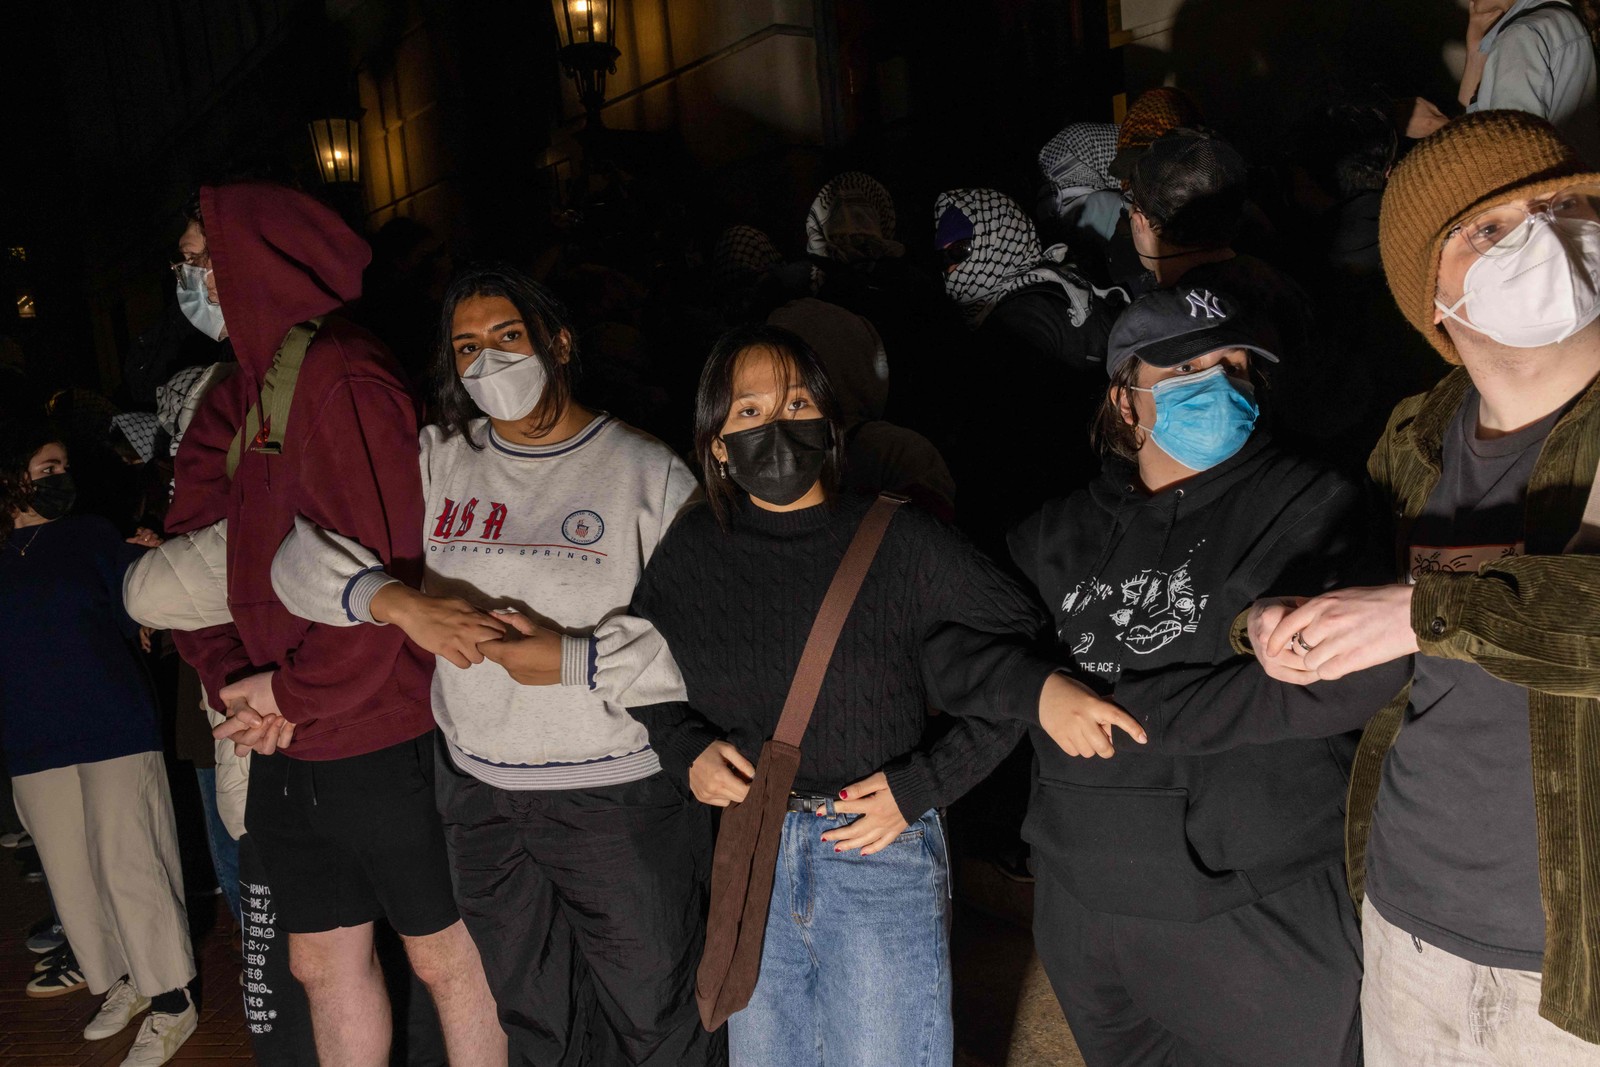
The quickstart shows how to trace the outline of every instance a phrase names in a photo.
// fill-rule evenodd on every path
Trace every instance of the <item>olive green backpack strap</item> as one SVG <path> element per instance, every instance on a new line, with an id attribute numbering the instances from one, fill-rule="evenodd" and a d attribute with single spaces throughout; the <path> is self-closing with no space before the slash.
<path id="1" fill-rule="evenodd" d="M 327 316 L 319 316 L 295 325 L 289 330 L 277 351 L 264 379 L 259 399 L 247 412 L 245 422 L 231 442 L 226 459 L 226 472 L 230 481 L 237 470 L 248 440 L 250 450 L 272 455 L 281 454 L 298 377 L 309 346 Z"/>

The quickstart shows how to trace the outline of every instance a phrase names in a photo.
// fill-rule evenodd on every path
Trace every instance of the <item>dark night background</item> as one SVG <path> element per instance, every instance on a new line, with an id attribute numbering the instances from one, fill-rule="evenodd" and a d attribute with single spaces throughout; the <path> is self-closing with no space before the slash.
<path id="1" fill-rule="evenodd" d="M 1454 0 L 1290 2 L 1282 0 L 872 0 L 636 0 L 618 5 L 618 71 L 608 79 L 604 136 L 588 137 L 572 86 L 557 64 L 555 20 L 548 0 L 216 0 L 202 4 L 173 0 L 65 1 L 8 7 L 0 48 L 11 149 L 0 172 L 1 344 L 46 390 L 72 385 L 98 389 L 127 406 L 146 406 L 123 385 L 124 365 L 139 338 L 178 324 L 167 263 L 179 229 L 179 206 L 201 181 L 235 175 L 271 176 L 325 193 L 369 236 L 397 217 L 410 218 L 380 240 L 379 265 L 420 293 L 452 262 L 494 255 L 570 280 L 583 264 L 605 264 L 654 293 L 703 259 L 720 228 L 739 221 L 763 227 L 786 255 L 800 252 L 804 210 L 821 182 L 846 167 L 873 172 L 896 194 L 902 238 L 914 253 L 925 249 L 935 192 L 959 184 L 992 185 L 1030 204 L 1037 148 L 1067 121 L 1115 118 L 1133 92 L 1164 82 L 1190 90 L 1213 124 L 1262 156 L 1294 116 L 1333 85 L 1382 78 L 1388 90 L 1448 101 L 1454 94 L 1443 56 L 1465 21 Z M 306 122 L 361 109 L 361 187 L 321 187 Z M 580 319 L 608 299 L 578 298 Z M 205 343 L 176 330 L 159 343 Z"/>
<path id="2" fill-rule="evenodd" d="M 999 369 L 985 390 L 967 388 L 973 336 L 941 294 L 932 245 L 935 194 L 961 186 L 989 186 L 1034 206 L 1039 148 L 1068 122 L 1121 120 L 1128 102 L 1148 87 L 1178 85 L 1257 166 L 1265 205 L 1299 120 L 1336 96 L 1425 97 L 1454 112 L 1466 0 L 615 0 L 617 63 L 595 125 L 558 60 L 557 8 L 583 0 L 60 0 L 6 6 L 0 40 L 6 143 L 0 161 L 0 420 L 58 395 L 86 505 L 129 526 L 139 500 L 165 499 L 166 471 L 140 485 L 106 445 L 110 408 L 153 410 L 155 386 L 178 368 L 224 358 L 178 311 L 171 272 L 185 202 L 203 182 L 269 177 L 323 197 L 374 244 L 363 299 L 347 313 L 380 335 L 415 376 L 429 357 L 443 285 L 456 265 L 499 258 L 529 270 L 571 305 L 586 366 L 578 395 L 685 450 L 698 368 L 722 326 L 721 294 L 707 269 L 718 234 L 735 223 L 760 227 L 791 262 L 804 257 L 806 211 L 822 184 L 846 169 L 871 173 L 893 193 L 909 276 L 932 292 L 933 311 L 887 348 L 896 384 L 935 415 L 906 426 L 945 441 L 955 407 L 986 434 L 1024 422 L 1010 393 L 1057 379 Z M 969 968 L 956 1000 L 962 1044 L 1008 1048 L 1019 995 L 1065 1031 L 1047 982 L 1026 985 L 1028 915 L 1006 888 L 990 897 L 977 864 L 965 866 L 955 896 L 1012 922 L 963 915 L 955 949 Z M 1010 480 L 1057 481 L 1023 449 L 1024 462 L 977 465 L 962 520 L 990 549 L 1005 525 L 982 505 Z M 360 183 L 324 184 L 307 124 L 359 116 Z M 1420 349 L 1426 379 L 1443 364 L 1400 322 L 1377 274 L 1367 279 L 1372 329 Z M 972 804 L 1013 838 L 1024 797 L 973 794 Z M 185 769 L 178 818 L 192 838 L 200 824 L 193 777 Z M 1360 366 L 1401 362 L 1377 345 Z M 1293 222 L 1273 250 L 1292 254 Z M 425 1063 L 437 1038 L 413 1037 Z M 184 842 L 189 860 L 206 854 L 198 838 Z"/>

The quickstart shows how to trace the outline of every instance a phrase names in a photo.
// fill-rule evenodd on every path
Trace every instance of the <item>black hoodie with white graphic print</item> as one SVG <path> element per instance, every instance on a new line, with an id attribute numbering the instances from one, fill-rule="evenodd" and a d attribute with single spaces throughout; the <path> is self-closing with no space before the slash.
<path id="1" fill-rule="evenodd" d="M 1024 833 L 1040 863 L 1092 911 L 1194 922 L 1254 901 L 1340 859 L 1343 840 L 1343 802 L 1356 729 L 1403 685 L 1407 661 L 1304 688 L 1273 681 L 1229 640 L 1234 618 L 1259 597 L 1309 595 L 1382 575 L 1364 490 L 1335 473 L 1279 450 L 1260 432 L 1231 460 L 1154 495 L 1139 489 L 1133 465 L 1113 458 L 1087 489 L 1048 505 L 1011 532 L 1010 552 L 1053 614 L 1058 639 L 1077 664 L 1076 677 L 1129 710 L 1149 731 L 1146 747 L 1119 735 L 1112 759 L 1069 758 L 1035 725 L 1036 781 Z"/>

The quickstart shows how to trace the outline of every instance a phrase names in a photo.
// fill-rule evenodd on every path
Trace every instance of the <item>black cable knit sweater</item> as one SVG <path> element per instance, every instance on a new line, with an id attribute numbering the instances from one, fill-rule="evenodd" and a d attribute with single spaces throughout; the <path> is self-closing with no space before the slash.
<path id="1" fill-rule="evenodd" d="M 1040 689 L 1057 664 L 1035 644 L 1047 622 L 1027 594 L 955 531 L 909 506 L 897 510 L 840 636 L 806 734 L 795 789 L 831 793 L 884 769 L 899 809 L 908 822 L 957 798 L 984 777 L 1012 748 L 1036 713 Z M 682 515 L 656 550 L 635 593 L 633 613 L 651 621 L 665 637 L 684 676 L 689 702 L 630 709 L 646 726 L 665 769 L 678 777 L 713 740 L 727 739 L 753 762 L 774 731 L 811 625 L 846 548 L 871 500 L 850 495 L 832 503 L 788 513 L 768 512 L 743 501 L 723 530 L 707 506 Z M 930 705 L 959 717 L 944 735 L 927 741 Z"/>

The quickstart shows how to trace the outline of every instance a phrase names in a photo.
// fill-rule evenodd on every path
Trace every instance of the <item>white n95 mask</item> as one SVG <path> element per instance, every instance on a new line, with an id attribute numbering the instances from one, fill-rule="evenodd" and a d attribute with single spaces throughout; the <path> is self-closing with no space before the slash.
<path id="1" fill-rule="evenodd" d="M 1566 340 L 1600 316 L 1600 223 L 1584 223 L 1572 229 L 1554 225 L 1547 215 L 1533 214 L 1522 224 L 1533 228 L 1517 251 L 1501 256 L 1480 256 L 1466 272 L 1462 297 L 1450 306 L 1435 298 L 1435 305 L 1450 318 L 1509 347 L 1534 348 Z M 1469 307 L 1470 321 L 1455 313 L 1465 304 Z"/>
<path id="2" fill-rule="evenodd" d="M 504 421 L 517 421 L 531 414 L 541 399 L 547 383 L 543 358 L 485 348 L 461 376 L 462 384 L 478 407 L 492 418 Z"/>

